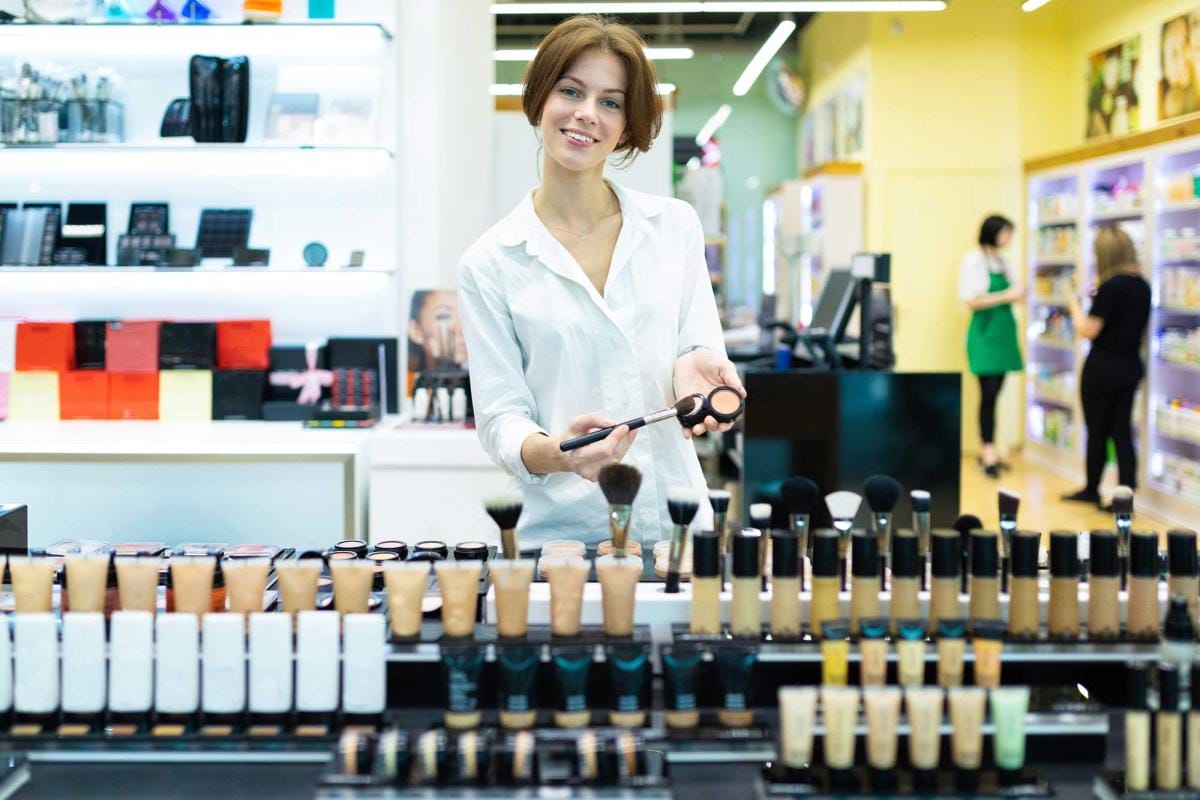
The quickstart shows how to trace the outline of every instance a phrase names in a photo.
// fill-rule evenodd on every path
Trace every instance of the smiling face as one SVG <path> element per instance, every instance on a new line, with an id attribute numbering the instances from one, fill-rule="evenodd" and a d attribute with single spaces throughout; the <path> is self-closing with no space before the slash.
<path id="1" fill-rule="evenodd" d="M 546 152 L 547 166 L 551 163 L 571 172 L 602 171 L 607 158 L 621 143 L 626 129 L 626 110 L 627 71 L 623 61 L 611 51 L 592 49 L 584 52 L 568 66 L 547 97 L 541 116 L 540 129 Z"/>

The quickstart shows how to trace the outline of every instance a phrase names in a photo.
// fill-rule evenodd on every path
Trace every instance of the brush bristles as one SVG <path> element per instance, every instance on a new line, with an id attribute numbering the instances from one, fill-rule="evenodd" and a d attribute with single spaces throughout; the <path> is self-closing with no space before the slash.
<path id="1" fill-rule="evenodd" d="M 523 509 L 523 495 L 519 492 L 512 491 L 495 494 L 484 499 L 485 510 L 501 530 L 510 530 L 516 528 L 518 521 Z"/>
<path id="2" fill-rule="evenodd" d="M 674 404 L 674 408 L 678 417 L 687 417 L 693 414 L 697 411 L 701 401 L 696 397 L 689 395 L 679 400 Z"/>
<path id="3" fill-rule="evenodd" d="M 845 491 L 833 492 L 824 499 L 832 519 L 853 519 L 857 514 L 863 498 L 854 492 Z"/>
<path id="4" fill-rule="evenodd" d="M 1133 490 L 1127 486 L 1119 486 L 1114 491 L 1112 498 L 1112 511 L 1116 514 L 1133 514 L 1134 496 Z"/>
<path id="5" fill-rule="evenodd" d="M 686 487 L 673 487 L 668 490 L 668 509 L 673 523 L 682 526 L 689 526 L 694 519 L 698 511 L 701 497 L 700 493 Z"/>
<path id="6" fill-rule="evenodd" d="M 982 521 L 976 516 L 967 514 L 959 517 L 955 520 L 952 526 L 961 536 L 969 533 L 974 530 L 980 530 L 984 527 Z"/>
<path id="7" fill-rule="evenodd" d="M 1020 500 L 1020 495 L 1005 489 L 1000 489 L 998 495 L 999 513 L 1001 517 L 1015 518 L 1019 510 Z"/>
<path id="8" fill-rule="evenodd" d="M 819 489 L 816 483 L 807 477 L 797 476 L 785 479 L 781 484 L 780 489 L 781 499 L 786 512 L 793 515 L 810 513 L 819 498 Z"/>
<path id="9" fill-rule="evenodd" d="M 901 484 L 890 476 L 882 475 L 876 475 L 868 478 L 864 485 L 864 494 L 871 510 L 877 513 L 891 513 L 903 492 Z"/>
<path id="10" fill-rule="evenodd" d="M 727 513 L 731 500 L 731 493 L 725 490 L 709 490 L 709 501 L 715 513 Z"/>
<path id="11" fill-rule="evenodd" d="M 922 490 L 915 490 L 910 493 L 910 497 L 913 511 L 919 513 L 929 512 L 931 508 L 931 495 L 928 491 Z"/>
<path id="12" fill-rule="evenodd" d="M 767 503 L 756 503 L 749 506 L 749 515 L 750 521 L 753 527 L 759 530 L 764 530 L 770 527 L 770 523 L 772 514 L 772 506 Z"/>
<path id="13" fill-rule="evenodd" d="M 642 477 L 640 471 L 632 466 L 618 463 L 609 465 L 601 469 L 598 477 L 600 486 L 605 497 L 610 505 L 632 505 L 638 493 Z"/>

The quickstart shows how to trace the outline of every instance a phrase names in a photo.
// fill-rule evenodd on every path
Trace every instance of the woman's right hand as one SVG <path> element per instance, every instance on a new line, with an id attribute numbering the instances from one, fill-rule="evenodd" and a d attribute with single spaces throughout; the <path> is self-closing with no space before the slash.
<path id="1" fill-rule="evenodd" d="M 602 440 L 562 454 L 565 471 L 573 472 L 590 481 L 597 481 L 600 470 L 607 465 L 621 461 L 636 439 L 637 433 L 622 425 L 614 430 L 609 436 Z M 610 427 L 616 423 L 599 412 L 593 412 L 576 417 L 572 420 L 564 434 L 551 440 L 556 450 L 562 441 L 584 435 L 598 428 Z"/>

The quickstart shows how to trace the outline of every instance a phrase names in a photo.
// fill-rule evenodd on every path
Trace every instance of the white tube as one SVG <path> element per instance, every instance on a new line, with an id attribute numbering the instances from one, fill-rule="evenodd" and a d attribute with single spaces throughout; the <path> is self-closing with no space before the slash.
<path id="1" fill-rule="evenodd" d="M 246 707 L 246 650 L 245 621 L 243 615 L 232 613 L 208 613 L 203 616 L 202 645 L 203 670 L 202 681 L 202 708 L 206 713 L 221 714 L 240 714 Z"/>
<path id="2" fill-rule="evenodd" d="M 343 617 L 343 672 L 342 677 L 343 711 L 348 714 L 381 714 L 386 708 L 385 620 L 383 614 L 348 614 Z"/>
<path id="3" fill-rule="evenodd" d="M 340 616 L 336 613 L 316 611 L 303 611 L 298 614 L 298 625 L 296 645 L 296 710 L 302 712 L 335 712 L 338 706 L 339 670 L 339 644 L 338 640 Z"/>
<path id="4" fill-rule="evenodd" d="M 102 712 L 106 705 L 106 693 L 105 622 L 102 612 L 68 612 L 62 616 L 62 709 L 65 713 L 78 714 L 96 714 Z"/>
<path id="5" fill-rule="evenodd" d="M 293 623 L 291 615 L 286 613 L 260 613 L 250 613 L 249 656 L 249 709 L 252 713 L 271 714 L 285 714 L 291 711 L 293 704 L 292 634 Z"/>
<path id="6" fill-rule="evenodd" d="M 157 615 L 155 622 L 155 708 L 158 713 L 179 714 L 190 714 L 196 712 L 199 706 L 199 631 L 198 616 L 188 613 Z"/>
<path id="7" fill-rule="evenodd" d="M 153 700 L 153 627 L 154 613 L 147 611 L 135 610 L 114 612 L 111 619 L 110 640 L 109 709 L 115 713 L 148 713 Z"/>
<path id="8" fill-rule="evenodd" d="M 50 714 L 59 708 L 59 647 L 57 625 L 54 615 L 49 612 L 27 612 L 13 615 L 14 630 L 15 674 L 14 687 L 15 711 L 19 713 L 36 714 Z"/>

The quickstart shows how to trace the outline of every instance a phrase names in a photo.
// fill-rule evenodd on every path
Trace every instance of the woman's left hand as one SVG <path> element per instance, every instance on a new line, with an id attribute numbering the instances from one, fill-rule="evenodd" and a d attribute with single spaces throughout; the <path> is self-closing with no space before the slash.
<path id="1" fill-rule="evenodd" d="M 717 386 L 729 386 L 735 388 L 743 397 L 747 396 L 738 376 L 735 365 L 727 359 L 708 349 L 700 348 L 684 354 L 676 360 L 674 371 L 674 383 L 676 399 L 692 394 L 701 394 L 706 396 Z M 683 429 L 685 438 L 711 431 L 728 431 L 733 427 L 733 423 L 719 423 L 711 416 L 707 416 L 703 422 L 691 427 Z"/>

